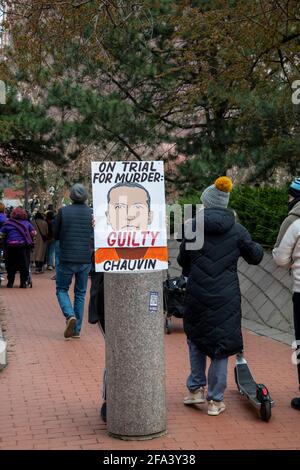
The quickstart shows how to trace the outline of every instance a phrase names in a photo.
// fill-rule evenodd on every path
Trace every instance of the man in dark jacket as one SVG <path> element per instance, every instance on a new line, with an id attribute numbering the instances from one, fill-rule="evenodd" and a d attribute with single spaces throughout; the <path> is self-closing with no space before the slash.
<path id="1" fill-rule="evenodd" d="M 183 268 L 184 273 L 188 278 L 185 303 L 184 322 L 184 329 L 187 336 L 191 368 L 191 373 L 187 380 L 189 394 L 184 400 L 184 404 L 188 405 L 205 403 L 206 369 L 206 356 L 211 357 L 211 364 L 208 373 L 208 390 L 207 394 L 208 408 L 208 414 L 212 416 L 218 415 L 226 409 L 223 401 L 227 380 L 227 373 L 228 357 L 237 353 L 243 349 L 243 342 L 241 328 L 241 297 L 237 269 L 238 260 L 241 255 L 249 264 L 259 264 L 263 257 L 263 248 L 258 244 L 253 242 L 247 230 L 241 225 L 236 223 L 234 213 L 227 209 L 232 183 L 228 177 L 221 177 L 216 180 L 215 184 L 206 188 L 201 197 L 204 207 L 204 243 L 202 248 L 188 251 L 185 238 L 181 244 L 178 262 Z M 193 232 L 197 229 L 194 225 Z"/>
<path id="2" fill-rule="evenodd" d="M 85 189 L 82 185 L 77 183 L 71 189 L 70 194 L 73 204 L 63 208 L 59 211 L 54 223 L 53 228 L 55 239 L 59 241 L 60 252 L 59 263 L 57 267 L 56 280 L 56 292 L 59 304 L 66 319 L 66 327 L 64 333 L 65 339 L 74 338 L 80 338 L 80 334 L 83 317 L 84 309 L 85 296 L 87 288 L 88 277 L 91 267 L 92 245 L 93 230 L 92 221 L 92 211 L 85 203 L 88 197 Z M 74 300 L 74 307 L 72 304 L 68 293 L 73 277 L 75 275 Z"/>

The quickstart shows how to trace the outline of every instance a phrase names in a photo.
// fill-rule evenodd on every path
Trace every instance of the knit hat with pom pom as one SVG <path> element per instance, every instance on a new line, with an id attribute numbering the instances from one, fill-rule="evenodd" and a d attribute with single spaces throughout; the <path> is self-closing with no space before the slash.
<path id="1" fill-rule="evenodd" d="M 201 200 L 206 208 L 227 208 L 229 203 L 230 193 L 233 187 L 233 184 L 230 178 L 224 176 L 218 178 L 213 185 L 210 186 L 205 189 L 201 196 Z"/>
<path id="2" fill-rule="evenodd" d="M 289 194 L 291 195 L 295 198 L 299 198 L 300 196 L 300 178 L 296 178 L 291 184 L 289 188 Z"/>

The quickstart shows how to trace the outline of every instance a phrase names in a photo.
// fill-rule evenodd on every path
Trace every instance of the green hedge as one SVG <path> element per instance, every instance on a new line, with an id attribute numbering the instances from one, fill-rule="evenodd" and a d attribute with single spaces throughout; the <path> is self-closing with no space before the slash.
<path id="1" fill-rule="evenodd" d="M 239 221 L 243 225 L 249 230 L 253 239 L 263 245 L 266 249 L 270 249 L 274 246 L 280 226 L 283 220 L 287 215 L 288 211 L 287 206 L 288 195 L 287 188 L 259 187 L 241 186 L 235 188 L 231 194 L 229 207 L 236 211 Z M 194 193 L 187 197 L 180 199 L 180 204 L 195 204 L 200 203 L 200 194 Z"/>

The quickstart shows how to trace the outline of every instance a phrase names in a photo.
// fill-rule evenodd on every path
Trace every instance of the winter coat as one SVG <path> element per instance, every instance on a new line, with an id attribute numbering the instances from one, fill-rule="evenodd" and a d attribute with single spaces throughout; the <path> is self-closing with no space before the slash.
<path id="1" fill-rule="evenodd" d="M 286 232 L 292 223 L 299 219 L 300 217 L 300 202 L 298 202 L 292 209 L 289 213 L 285 220 L 283 222 L 280 228 L 278 236 L 275 244 L 275 248 L 279 246 Z"/>
<path id="2" fill-rule="evenodd" d="M 223 358 L 237 353 L 244 349 L 241 328 L 241 298 L 237 268 L 238 259 L 241 255 L 250 264 L 259 264 L 263 257 L 263 250 L 260 245 L 252 241 L 250 234 L 243 226 L 235 222 L 234 213 L 228 209 L 216 208 L 204 209 L 204 244 L 201 250 L 187 251 L 185 239 L 181 244 L 178 262 L 184 269 L 184 274 L 188 276 L 185 302 L 184 319 L 184 329 L 187 336 L 199 349 L 202 353 L 213 358 Z"/>
<path id="3" fill-rule="evenodd" d="M 47 245 L 48 225 L 46 221 L 42 219 L 38 219 L 33 221 L 33 225 L 37 233 L 33 257 L 35 262 L 44 262 L 45 258 L 46 251 Z"/>
<path id="4" fill-rule="evenodd" d="M 93 238 L 92 211 L 85 203 L 74 203 L 59 210 L 58 214 L 54 222 L 54 235 L 56 240 L 59 240 L 60 244 L 60 263 L 86 264 L 91 263 L 93 248 Z"/>
<path id="5" fill-rule="evenodd" d="M 280 266 L 290 268 L 293 276 L 293 292 L 300 292 L 300 218 L 298 217 L 289 227 L 286 231 L 278 247 L 275 247 L 273 251 L 273 257 L 276 263 Z M 298 204 L 299 208 L 300 210 L 300 204 Z"/>
<path id="6" fill-rule="evenodd" d="M 0 228 L 2 227 L 7 220 L 7 216 L 3 213 L 0 213 Z"/>
<path id="7" fill-rule="evenodd" d="M 89 323 L 94 324 L 98 322 L 100 323 L 103 334 L 105 331 L 104 302 L 104 274 L 101 272 L 96 272 L 93 270 L 91 274 L 91 286 L 90 291 L 89 312 L 88 319 Z"/>
<path id="8" fill-rule="evenodd" d="M 36 234 L 35 230 L 33 226 L 29 221 L 25 220 L 20 220 L 8 219 L 3 225 L 0 230 L 0 231 L 5 239 L 5 244 L 11 246 L 16 246 L 25 245 L 30 246 L 33 242 L 33 238 Z M 28 232 L 25 234 L 22 232 L 24 231 Z M 17 228 L 20 226 L 21 230 Z"/>

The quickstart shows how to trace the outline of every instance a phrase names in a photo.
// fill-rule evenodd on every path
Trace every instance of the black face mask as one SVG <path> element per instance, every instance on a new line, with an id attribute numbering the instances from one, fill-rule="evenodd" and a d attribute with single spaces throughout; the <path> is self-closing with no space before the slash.
<path id="1" fill-rule="evenodd" d="M 300 197 L 294 199 L 288 203 L 288 207 L 289 213 L 297 203 L 300 202 Z"/>

